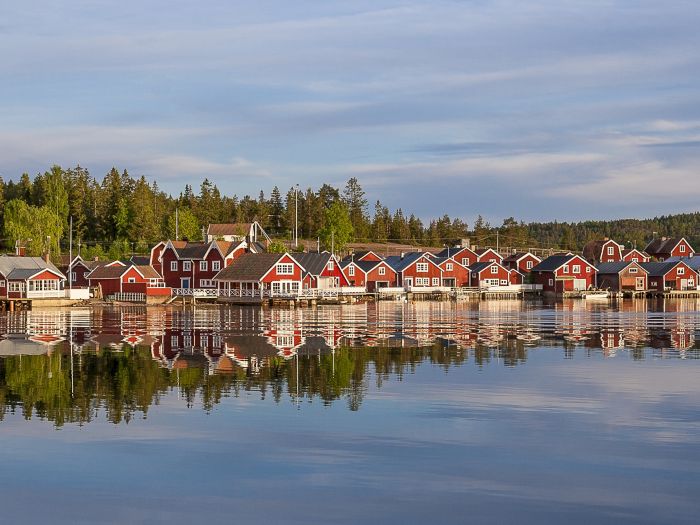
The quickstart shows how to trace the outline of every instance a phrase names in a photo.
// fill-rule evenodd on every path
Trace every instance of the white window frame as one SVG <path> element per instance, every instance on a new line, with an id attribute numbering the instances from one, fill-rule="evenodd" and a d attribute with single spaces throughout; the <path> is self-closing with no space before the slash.
<path id="1" fill-rule="evenodd" d="M 432 286 L 439 286 L 440 284 L 440 279 L 436 277 L 433 277 L 432 280 Z"/>
<path id="2" fill-rule="evenodd" d="M 581 266 L 579 265 L 573 265 L 572 269 L 572 273 L 576 274 L 581 273 Z"/>
<path id="3" fill-rule="evenodd" d="M 426 286 L 426 287 L 430 285 L 430 281 L 429 278 L 425 277 L 416 277 L 415 282 L 415 286 Z"/>
<path id="4" fill-rule="evenodd" d="M 354 277 L 355 275 L 355 267 L 352 265 L 351 264 L 348 268 L 348 274 L 350 277 Z"/>
<path id="5" fill-rule="evenodd" d="M 330 271 L 334 271 L 334 262 L 333 260 L 329 260 L 327 264 L 327 270 Z"/>
<path id="6" fill-rule="evenodd" d="M 462 258 L 462 265 L 467 266 L 469 265 L 469 259 L 467 258 Z"/>
<path id="7" fill-rule="evenodd" d="M 568 274 L 569 272 L 569 268 L 568 264 L 566 265 L 564 265 L 562 271 L 563 273 Z"/>
<path id="8" fill-rule="evenodd" d="M 72 281 L 76 281 L 77 279 L 77 272 L 73 271 L 71 273 L 71 277 Z"/>
<path id="9" fill-rule="evenodd" d="M 677 274 L 680 275 L 685 275 L 685 268 L 683 267 L 679 267 L 677 270 Z"/>
<path id="10" fill-rule="evenodd" d="M 183 271 L 188 272 L 192 270 L 191 263 L 191 261 L 183 261 Z"/>
<path id="11" fill-rule="evenodd" d="M 613 246 L 609 246 L 608 248 L 607 246 L 607 255 L 611 256 L 614 255 L 614 248 Z"/>
<path id="12" fill-rule="evenodd" d="M 278 263 L 276 266 L 276 273 L 279 275 L 294 275 L 294 265 L 291 263 Z"/>
<path id="13" fill-rule="evenodd" d="M 494 265 L 493 264 L 490 268 L 490 273 L 493 274 L 498 274 L 498 266 Z"/>
<path id="14" fill-rule="evenodd" d="M 383 276 L 386 274 L 386 269 L 384 266 L 380 266 L 378 269 L 378 275 Z"/>
<path id="15" fill-rule="evenodd" d="M 446 263 L 446 271 L 453 271 L 453 264 L 451 263 Z"/>
<path id="16" fill-rule="evenodd" d="M 416 263 L 416 272 L 421 273 L 427 273 L 429 269 L 428 268 L 428 263 L 426 262 L 418 262 L 420 263 Z"/>
<path id="17" fill-rule="evenodd" d="M 199 270 L 203 272 L 204 272 L 208 271 L 208 261 L 204 260 L 200 261 L 199 262 Z"/>
<path id="18" fill-rule="evenodd" d="M 531 269 L 533 268 L 533 262 L 532 260 L 528 260 L 527 262 L 526 260 L 526 269 L 530 270 Z"/>
<path id="19" fill-rule="evenodd" d="M 681 243 L 679 247 L 679 251 L 682 253 L 684 253 L 686 252 L 686 248 L 685 244 Z"/>
<path id="20" fill-rule="evenodd" d="M 179 271 L 178 270 L 178 261 L 174 260 L 170 262 L 170 271 L 175 272 Z"/>
<path id="21" fill-rule="evenodd" d="M 553 285 L 554 287 L 554 280 L 550 278 L 548 281 L 548 286 L 552 287 Z"/>
<path id="22" fill-rule="evenodd" d="M 221 268 L 221 261 L 215 260 L 216 261 L 212 261 L 212 271 L 219 271 Z"/>
<path id="23" fill-rule="evenodd" d="M 4 280 L 0 280 L 0 288 L 5 288 L 6 284 L 5 285 L 6 281 Z"/>
<path id="24" fill-rule="evenodd" d="M 630 274 L 634 274 L 638 273 L 638 269 L 636 267 L 632 267 L 628 269 Z"/>
<path id="25" fill-rule="evenodd" d="M 136 278 L 134 277 L 130 277 L 127 279 L 127 283 L 130 284 L 135 284 L 136 282 Z"/>

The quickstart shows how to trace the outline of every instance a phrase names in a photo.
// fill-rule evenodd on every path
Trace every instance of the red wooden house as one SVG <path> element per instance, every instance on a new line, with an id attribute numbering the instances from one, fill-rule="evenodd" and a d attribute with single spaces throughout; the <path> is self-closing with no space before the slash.
<path id="1" fill-rule="evenodd" d="M 485 261 L 475 263 L 469 267 L 470 273 L 470 286 L 479 288 L 498 286 L 507 286 L 511 284 L 511 271 L 497 261 Z"/>
<path id="2" fill-rule="evenodd" d="M 258 296 L 262 293 L 277 295 L 298 295 L 301 289 L 305 270 L 290 254 L 262 253 L 246 253 L 234 260 L 232 264 L 221 270 L 214 278 L 214 282 L 223 296 L 230 292 L 239 293 L 246 291 Z"/>
<path id="3" fill-rule="evenodd" d="M 375 292 L 378 288 L 393 287 L 398 286 L 397 281 L 397 274 L 395 270 L 383 260 L 373 260 L 351 261 L 345 260 L 341 263 L 343 272 L 348 280 L 350 286 L 364 287 L 370 292 Z"/>
<path id="4" fill-rule="evenodd" d="M 329 252 L 309 252 L 307 253 L 292 253 L 291 255 L 305 270 L 303 285 L 304 288 L 321 289 L 326 289 L 349 286 L 349 282 L 344 273 L 337 258 Z"/>
<path id="5" fill-rule="evenodd" d="M 661 263 L 670 257 L 692 257 L 695 253 L 692 247 L 685 238 L 669 238 L 664 237 L 652 240 L 647 246 L 644 251 Z"/>
<path id="6" fill-rule="evenodd" d="M 100 288 L 102 297 L 107 297 L 122 293 L 137 294 L 142 294 L 146 297 L 167 296 L 171 295 L 171 289 L 165 285 L 163 278 L 150 266 L 144 266 L 116 264 L 97 267 L 87 275 L 90 288 Z"/>
<path id="7" fill-rule="evenodd" d="M 497 262 L 501 265 L 503 262 L 503 257 L 492 248 L 485 248 L 476 250 L 477 262 Z"/>
<path id="8" fill-rule="evenodd" d="M 385 261 L 397 274 L 397 285 L 402 286 L 407 289 L 441 287 L 442 285 L 442 271 L 430 254 L 419 252 L 412 252 L 398 256 L 391 256 L 386 258 Z"/>
<path id="9" fill-rule="evenodd" d="M 566 291 L 586 290 L 594 286 L 596 277 L 596 268 L 580 256 L 571 254 L 561 254 L 548 257 L 532 269 L 534 283 L 541 284 L 544 292 L 562 293 Z"/>
<path id="10" fill-rule="evenodd" d="M 382 260 L 382 257 L 370 250 L 366 251 L 362 251 L 356 252 L 344 258 L 342 262 L 351 261 L 378 261 Z"/>
<path id="11" fill-rule="evenodd" d="M 524 275 L 529 274 L 534 267 L 541 262 L 540 258 L 529 252 L 517 252 L 505 258 L 502 264 L 510 270 L 515 270 Z"/>
<path id="12" fill-rule="evenodd" d="M 646 291 L 648 288 L 648 272 L 640 263 L 631 261 L 618 261 L 620 262 L 602 263 L 597 266 L 597 287 L 601 289 L 608 289 L 615 292 L 632 291 Z"/>
<path id="13" fill-rule="evenodd" d="M 651 260 L 651 256 L 645 252 L 633 248 L 623 250 L 622 260 L 628 262 L 639 262 L 637 263 L 650 262 Z"/>
<path id="14" fill-rule="evenodd" d="M 65 276 L 50 262 L 38 257 L 10 256 L 2 255 L 0 259 L 0 297 L 21 299 L 28 298 L 41 298 L 62 297 L 64 293 Z"/>
<path id="15" fill-rule="evenodd" d="M 590 241 L 583 247 L 583 257 L 595 265 L 600 263 L 617 262 L 621 261 L 623 258 L 623 252 L 624 246 L 607 237 L 603 239 Z"/>
<path id="16" fill-rule="evenodd" d="M 452 258 L 436 258 L 434 259 L 442 271 L 442 286 L 447 287 L 467 287 L 470 283 L 470 269 L 462 265 Z"/>
<path id="17" fill-rule="evenodd" d="M 441 258 L 452 258 L 463 266 L 466 267 L 478 262 L 478 255 L 468 247 L 458 246 L 456 247 L 449 247 L 435 254 L 436 257 Z"/>
<path id="18" fill-rule="evenodd" d="M 177 241 L 169 241 L 162 250 L 160 257 L 163 278 L 168 287 L 186 289 L 193 288 L 197 289 L 216 288 L 213 278 L 216 274 L 245 252 L 245 242 L 234 243 L 226 241 L 212 241 L 208 243 L 196 242 L 187 242 L 183 244 Z"/>
<path id="19" fill-rule="evenodd" d="M 682 261 L 677 261 L 642 263 L 642 267 L 648 272 L 649 289 L 661 292 L 668 290 L 693 290 L 697 289 L 698 281 L 698 275 L 689 265 Z"/>

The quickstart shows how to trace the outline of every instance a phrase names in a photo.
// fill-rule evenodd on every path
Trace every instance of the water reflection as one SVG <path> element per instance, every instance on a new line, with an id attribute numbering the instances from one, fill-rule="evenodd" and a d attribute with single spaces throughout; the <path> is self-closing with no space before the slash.
<path id="1" fill-rule="evenodd" d="M 526 364 L 529 353 L 560 349 L 564 358 L 599 355 L 609 358 L 625 356 L 637 361 L 652 358 L 699 358 L 696 336 L 700 303 L 694 300 L 636 300 L 615 304 L 575 301 L 548 304 L 507 301 L 468 303 L 384 303 L 292 310 L 245 307 L 200 307 L 188 309 L 131 307 L 33 311 L 4 314 L 0 320 L 0 418 L 19 411 L 26 418 L 39 417 L 60 426 L 68 422 L 86 423 L 103 416 L 115 424 L 143 416 L 166 394 L 176 392 L 189 407 L 199 403 L 209 411 L 224 397 L 256 392 L 263 399 L 297 403 L 317 399 L 327 404 L 343 399 L 351 410 L 361 408 L 371 374 L 378 389 L 389 378 L 402 378 L 424 362 L 447 370 L 470 363 L 481 368 L 493 363 L 510 367 Z"/>

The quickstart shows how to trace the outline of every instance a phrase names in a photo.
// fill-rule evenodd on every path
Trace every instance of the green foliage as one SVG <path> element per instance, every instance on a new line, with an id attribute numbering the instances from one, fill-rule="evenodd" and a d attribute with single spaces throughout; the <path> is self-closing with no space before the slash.
<path id="1" fill-rule="evenodd" d="M 13 244 L 18 243 L 26 247 L 27 255 L 38 256 L 47 253 L 56 256 L 60 254 L 60 247 L 59 242 L 63 234 L 63 223 L 57 214 L 46 206 L 40 207 L 31 206 L 19 199 L 13 199 L 4 207 L 4 219 L 3 228 L 4 236 Z"/>
<path id="2" fill-rule="evenodd" d="M 186 239 L 192 241 L 201 240 L 201 230 L 198 220 L 189 208 L 180 208 L 177 213 L 173 212 L 168 219 L 168 235 L 170 239 L 176 239 L 176 215 L 179 225 L 179 239 L 181 240 Z"/>
<path id="3" fill-rule="evenodd" d="M 282 242 L 278 241 L 274 241 L 269 244 L 267 251 L 270 253 L 284 253 L 287 251 L 286 247 Z"/>
<path id="4" fill-rule="evenodd" d="M 322 244 L 325 249 L 338 251 L 342 250 L 345 246 L 353 237 L 354 230 L 348 210 L 344 204 L 338 201 L 332 204 L 325 212 L 325 222 L 324 227 L 320 230 L 319 235 Z"/>

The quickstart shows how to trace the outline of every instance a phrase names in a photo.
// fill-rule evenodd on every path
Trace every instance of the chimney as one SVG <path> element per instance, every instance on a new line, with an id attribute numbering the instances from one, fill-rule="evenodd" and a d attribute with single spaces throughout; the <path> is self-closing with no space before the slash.
<path id="1" fill-rule="evenodd" d="M 401 252 L 400 257 L 402 260 L 405 256 L 405 252 Z"/>
<path id="2" fill-rule="evenodd" d="M 19 256 L 24 257 L 26 254 L 26 247 L 24 246 L 17 245 L 16 248 L 16 255 Z"/>
<path id="3" fill-rule="evenodd" d="M 666 241 L 667 239 L 668 238 L 664 236 L 660 239 L 663 241 Z"/>
<path id="4" fill-rule="evenodd" d="M 46 263 L 50 263 L 50 257 L 48 251 L 43 254 L 43 258 Z"/>

